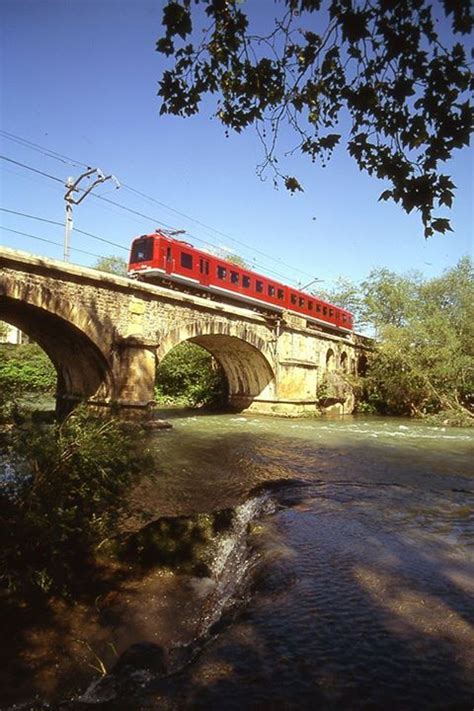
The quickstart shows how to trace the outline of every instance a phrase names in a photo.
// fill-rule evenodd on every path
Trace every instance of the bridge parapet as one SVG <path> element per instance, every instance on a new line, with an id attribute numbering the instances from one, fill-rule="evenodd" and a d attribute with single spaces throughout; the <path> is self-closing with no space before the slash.
<path id="1" fill-rule="evenodd" d="M 185 293 L 14 250 L 0 248 L 0 318 L 20 328 L 40 344 L 50 357 L 58 373 L 57 411 L 64 415 L 78 400 L 86 400 L 98 406 L 119 406 L 124 412 L 148 413 L 153 400 L 156 366 L 177 343 L 190 340 L 209 350 L 223 366 L 229 383 L 229 399 L 233 406 L 273 414 L 298 414 L 317 411 L 318 385 L 324 372 L 332 368 L 348 372 L 354 370 L 358 355 L 366 346 L 351 335 L 343 336 L 316 330 L 308 326 L 305 319 L 290 313 L 276 319 L 246 307 L 217 302 L 202 295 Z"/>

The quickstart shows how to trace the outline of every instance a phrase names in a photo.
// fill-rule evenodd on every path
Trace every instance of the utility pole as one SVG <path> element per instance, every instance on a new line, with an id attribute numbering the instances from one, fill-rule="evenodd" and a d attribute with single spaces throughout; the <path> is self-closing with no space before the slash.
<path id="1" fill-rule="evenodd" d="M 113 174 L 105 176 L 99 168 L 90 168 L 77 178 L 69 177 L 64 185 L 67 189 L 64 197 L 66 214 L 65 222 L 64 243 L 64 261 L 69 261 L 70 257 L 70 238 L 73 227 L 73 205 L 79 205 L 85 198 L 97 185 L 105 182 L 111 178 L 116 183 L 116 187 L 119 188 L 120 184 Z M 96 177 L 87 188 L 82 188 L 78 186 L 82 180 L 91 178 L 95 173 Z M 83 192 L 82 196 L 76 199 L 72 196 L 74 192 Z"/>

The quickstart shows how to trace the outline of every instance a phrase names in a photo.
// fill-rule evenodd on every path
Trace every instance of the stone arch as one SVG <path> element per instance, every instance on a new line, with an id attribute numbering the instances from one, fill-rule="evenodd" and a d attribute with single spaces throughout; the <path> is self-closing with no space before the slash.
<path id="1" fill-rule="evenodd" d="M 110 365 L 98 345 L 78 326 L 55 312 L 31 302 L 40 301 L 38 294 L 31 294 L 30 304 L 26 299 L 12 298 L 8 296 L 0 296 L 0 318 L 10 324 L 17 327 L 40 345 L 52 362 L 57 372 L 56 410 L 59 417 L 63 417 L 71 411 L 78 402 L 93 397 L 106 398 L 113 392 L 112 375 Z M 21 289 L 16 289 L 15 294 L 21 294 Z M 67 311 L 70 306 L 65 305 L 63 310 Z M 58 304 L 58 299 L 53 298 L 54 303 Z"/>
<path id="2" fill-rule="evenodd" d="M 326 371 L 332 372 L 335 371 L 336 367 L 336 361 L 335 354 L 332 348 L 329 348 L 326 353 L 326 364 L 325 362 Z"/>
<path id="3" fill-rule="evenodd" d="M 222 367 L 228 383 L 229 403 L 240 410 L 247 407 L 256 399 L 273 397 L 275 378 L 273 365 L 269 357 L 267 342 L 246 326 L 223 322 L 202 321 L 179 327 L 168 332 L 158 348 L 157 356 L 160 362 L 171 349 L 184 341 L 190 341 L 200 346 L 212 354 Z"/>
<path id="4" fill-rule="evenodd" d="M 348 372 L 349 368 L 349 363 L 348 354 L 344 351 L 343 351 L 340 356 L 340 368 L 343 373 L 344 373 Z"/>

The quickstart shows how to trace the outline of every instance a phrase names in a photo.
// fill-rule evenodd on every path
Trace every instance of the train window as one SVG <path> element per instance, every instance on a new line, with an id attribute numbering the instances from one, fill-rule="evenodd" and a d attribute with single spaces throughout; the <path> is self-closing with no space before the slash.
<path id="1" fill-rule="evenodd" d="M 325 315 L 326 317 L 327 313 L 327 307 L 325 306 L 323 306 L 323 315 Z"/>
<path id="2" fill-rule="evenodd" d="M 186 268 L 187 269 L 193 269 L 193 258 L 191 254 L 185 252 L 181 252 L 180 262 L 182 267 Z"/>
<path id="3" fill-rule="evenodd" d="M 258 293 L 262 293 L 263 291 L 263 283 L 262 281 L 256 280 L 256 290 Z"/>
<path id="4" fill-rule="evenodd" d="M 200 273 L 203 274 L 208 275 L 209 273 L 209 261 L 201 258 L 200 261 Z"/>
<path id="5" fill-rule="evenodd" d="M 321 311 L 321 306 L 320 304 L 316 304 L 316 310 L 319 314 Z"/>
<path id="6" fill-rule="evenodd" d="M 285 299 L 284 298 L 284 290 L 280 288 L 278 288 L 277 291 L 277 298 L 281 300 Z"/>
<path id="7" fill-rule="evenodd" d="M 301 297 L 299 299 L 299 305 L 300 307 L 304 307 L 305 303 L 305 299 Z"/>
<path id="8" fill-rule="evenodd" d="M 217 268 L 217 275 L 218 279 L 223 280 L 225 280 L 227 275 L 227 271 L 226 268 L 220 265 L 218 265 Z"/>
<path id="9" fill-rule="evenodd" d="M 334 316 L 334 309 L 330 308 L 329 311 L 329 316 L 332 317 Z"/>
<path id="10" fill-rule="evenodd" d="M 169 245 L 166 249 L 166 260 L 167 262 L 171 262 L 172 260 L 172 251 L 170 246 Z"/>
<path id="11" fill-rule="evenodd" d="M 244 288 L 249 288 L 251 283 L 249 276 L 243 275 L 242 280 L 242 284 Z"/>
<path id="12" fill-rule="evenodd" d="M 297 296 L 295 294 L 291 294 L 290 298 L 291 302 L 291 303 L 295 305 L 297 302 Z"/>
<path id="13" fill-rule="evenodd" d="M 308 310 L 313 310 L 313 303 L 312 301 L 308 301 Z"/>
<path id="14" fill-rule="evenodd" d="M 239 273 L 234 271 L 231 271 L 230 273 L 230 277 L 231 283 L 236 284 L 240 283 L 239 282 Z"/>
<path id="15" fill-rule="evenodd" d="M 346 323 L 346 315 L 344 314 L 342 314 L 342 322 L 345 323 Z"/>
<path id="16" fill-rule="evenodd" d="M 152 259 L 153 253 L 153 240 L 148 238 L 134 243 L 132 250 L 131 259 L 131 263 L 138 262 L 147 261 Z"/>
<path id="17" fill-rule="evenodd" d="M 275 288 L 273 285 L 269 284 L 268 287 L 268 296 L 272 296 L 271 297 L 275 296 Z"/>

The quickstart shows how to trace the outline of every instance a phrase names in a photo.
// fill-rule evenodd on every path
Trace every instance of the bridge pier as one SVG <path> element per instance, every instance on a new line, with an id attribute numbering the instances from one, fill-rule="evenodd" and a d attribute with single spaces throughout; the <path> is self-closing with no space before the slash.
<path id="1" fill-rule="evenodd" d="M 119 415 L 126 419 L 150 419 L 154 404 L 154 392 L 156 361 L 156 344 L 145 343 L 133 338 L 126 338 L 115 344 L 112 362 L 113 390 L 110 404 L 113 409 L 117 410 Z"/>
<path id="2" fill-rule="evenodd" d="M 307 322 L 305 318 L 285 312 L 276 320 L 243 304 L 221 303 L 198 295 L 169 290 L 165 287 L 141 282 L 0 247 L 0 318 L 22 329 L 40 345 L 51 359 L 58 373 L 57 412 L 64 416 L 82 401 L 98 409 L 115 411 L 124 418 L 148 419 L 153 409 L 156 362 L 182 341 L 191 341 L 211 352 L 224 369 L 228 381 L 230 405 L 242 410 L 286 416 L 316 413 L 319 405 L 347 413 L 354 404 L 344 383 L 333 381 L 328 375 L 338 375 L 347 383 L 349 374 L 362 371 L 362 364 L 372 345 L 367 340 L 350 333 L 337 333 Z"/>

